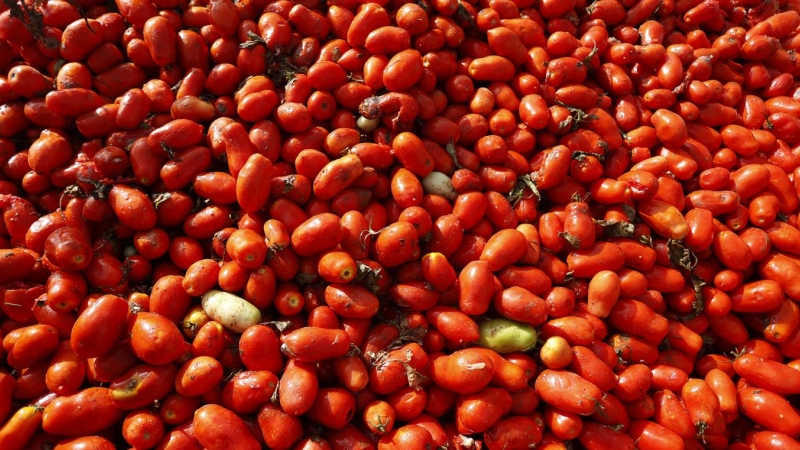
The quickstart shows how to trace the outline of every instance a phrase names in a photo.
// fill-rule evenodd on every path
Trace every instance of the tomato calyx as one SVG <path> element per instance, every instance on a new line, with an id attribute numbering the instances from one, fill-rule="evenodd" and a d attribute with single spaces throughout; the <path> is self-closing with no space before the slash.
<path id="1" fill-rule="evenodd" d="M 380 268 L 373 268 L 358 261 L 357 263 L 358 272 L 354 280 L 355 281 L 360 283 L 374 294 L 379 292 L 381 289 L 379 285 L 379 281 L 383 275 Z"/>
<path id="2" fill-rule="evenodd" d="M 474 17 L 471 15 L 463 4 L 461 0 L 458 0 L 458 5 L 456 11 L 453 16 L 456 21 L 461 28 L 466 28 L 475 29 L 476 25 Z"/>
<path id="3" fill-rule="evenodd" d="M 270 326 L 274 328 L 280 333 L 282 333 L 290 327 L 292 326 L 292 322 L 288 321 L 267 321 L 265 322 L 261 322 L 260 325 Z"/>
<path id="4" fill-rule="evenodd" d="M 445 149 L 448 154 L 454 162 L 454 166 L 458 169 L 463 169 L 463 167 L 460 163 L 458 159 L 456 151 L 455 144 L 453 137 L 450 138 L 446 145 L 445 144 Z"/>
<path id="5" fill-rule="evenodd" d="M 563 238 L 571 245 L 576 248 L 580 248 L 581 246 L 582 240 L 566 231 L 564 232 L 560 232 L 559 231 L 558 236 Z"/>
<path id="6" fill-rule="evenodd" d="M 684 322 L 690 321 L 694 319 L 704 312 L 705 308 L 705 300 L 701 289 L 708 284 L 693 272 L 690 277 L 691 279 L 692 287 L 694 291 L 694 299 L 691 304 L 692 308 L 692 312 L 687 315 L 679 317 L 679 321 Z"/>
<path id="7" fill-rule="evenodd" d="M 512 206 L 514 206 L 522 199 L 534 197 L 538 200 L 541 200 L 541 195 L 532 178 L 531 179 L 531 174 L 526 174 L 517 178 L 516 186 L 509 192 L 507 199 Z M 530 194 L 525 195 L 528 190 Z"/>
<path id="8" fill-rule="evenodd" d="M 64 201 L 67 197 L 80 198 L 84 198 L 88 196 L 83 191 L 78 184 L 73 184 L 64 188 L 64 190 L 61 195 L 59 199 L 59 205 L 63 205 L 67 203 Z M 100 199 L 104 199 L 107 191 L 99 191 L 92 194 L 97 196 L 96 197 Z M 63 211 L 63 208 L 60 209 Z"/>
<path id="9" fill-rule="evenodd" d="M 385 349 L 378 352 L 374 355 L 366 355 L 368 361 L 370 365 L 380 371 L 380 368 L 394 362 L 400 364 L 403 368 L 410 387 L 416 389 L 429 378 L 422 374 L 409 364 L 412 357 L 412 352 L 408 350 L 404 358 L 400 359 L 393 358 L 389 358 L 389 354 L 394 344 L 396 349 L 401 346 L 400 342 L 403 337 L 402 335 L 396 339 Z"/>
<path id="10" fill-rule="evenodd" d="M 685 246 L 681 240 L 672 239 L 668 239 L 667 243 L 670 262 L 676 266 L 692 271 L 698 263 L 699 259 L 694 253 Z"/>
<path id="11" fill-rule="evenodd" d="M 559 123 L 559 130 L 566 128 L 565 122 L 570 122 L 570 127 L 569 131 L 574 131 L 580 128 L 580 125 L 591 120 L 597 120 L 598 116 L 594 114 L 588 114 L 581 109 L 568 105 L 562 101 L 556 100 L 556 104 L 565 108 L 570 112 L 570 116 Z M 596 51 L 596 49 L 592 51 Z"/>
<path id="12" fill-rule="evenodd" d="M 247 36 L 248 40 L 244 42 L 239 44 L 239 48 L 244 49 L 248 49 L 256 47 L 258 45 L 262 44 L 266 46 L 266 43 L 263 38 L 262 38 L 252 31 L 248 31 Z"/>
<path id="13" fill-rule="evenodd" d="M 708 430 L 709 426 L 706 422 L 702 421 L 699 421 L 694 424 L 696 429 L 696 437 L 700 439 L 702 443 L 706 443 L 706 431 Z"/>
<path id="14" fill-rule="evenodd" d="M 44 25 L 43 21 L 43 17 L 36 6 L 37 5 L 31 6 L 25 3 L 9 2 L 4 1 L 4 3 L 9 10 L 11 16 L 21 21 L 29 33 L 38 41 L 43 42 L 45 37 L 43 29 Z"/>
<path id="15" fill-rule="evenodd" d="M 595 220 L 595 223 L 601 226 L 605 235 L 609 237 L 622 237 L 629 238 L 634 236 L 635 226 L 633 223 L 626 221 Z"/>
<path id="16" fill-rule="evenodd" d="M 771 117 L 766 113 L 762 114 L 765 116 L 765 121 L 762 127 L 765 130 L 770 131 L 774 129 L 774 125 L 770 119 L 769 117 Z"/>

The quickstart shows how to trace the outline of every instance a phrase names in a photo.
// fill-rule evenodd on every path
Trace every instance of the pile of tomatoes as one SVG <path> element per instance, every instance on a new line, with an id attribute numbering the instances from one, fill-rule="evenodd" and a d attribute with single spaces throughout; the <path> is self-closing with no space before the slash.
<path id="1" fill-rule="evenodd" d="M 0 449 L 21 449 L 390 449 L 789 450 L 800 448 L 800 101 L 800 0 L 328 0 L 4 0 L 0 10 L 0 354 Z"/>

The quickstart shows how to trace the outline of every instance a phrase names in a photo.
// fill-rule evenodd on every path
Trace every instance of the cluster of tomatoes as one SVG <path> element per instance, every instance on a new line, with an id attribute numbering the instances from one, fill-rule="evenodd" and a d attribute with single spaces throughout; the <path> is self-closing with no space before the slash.
<path id="1" fill-rule="evenodd" d="M 0 449 L 268 449 L 281 450 L 423 449 L 758 450 L 800 448 L 800 85 L 800 0 L 381 0 L 369 3 L 353 0 L 4 0 L 0 10 L 0 337 Z"/>

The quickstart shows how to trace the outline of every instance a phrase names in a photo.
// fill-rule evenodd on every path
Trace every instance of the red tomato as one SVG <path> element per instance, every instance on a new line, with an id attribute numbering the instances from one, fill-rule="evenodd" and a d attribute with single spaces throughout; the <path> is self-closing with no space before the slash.
<path id="1" fill-rule="evenodd" d="M 70 396 L 57 398 L 45 408 L 42 418 L 42 427 L 46 432 L 63 436 L 85 436 L 100 432 L 123 417 L 123 412 L 114 406 L 111 393 L 108 388 L 90 387 Z"/>
<path id="2" fill-rule="evenodd" d="M 219 405 L 207 404 L 198 409 L 195 413 L 193 421 L 194 432 L 198 441 L 207 448 L 230 448 L 259 449 L 260 445 L 249 429 L 246 423 L 235 413 Z"/>

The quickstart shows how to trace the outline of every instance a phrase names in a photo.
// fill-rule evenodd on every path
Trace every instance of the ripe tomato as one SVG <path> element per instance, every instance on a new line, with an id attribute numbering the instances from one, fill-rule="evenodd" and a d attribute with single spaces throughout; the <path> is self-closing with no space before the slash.
<path id="1" fill-rule="evenodd" d="M 208 404 L 199 408 L 195 413 L 193 421 L 193 427 L 195 435 L 200 444 L 209 448 L 232 448 L 259 449 L 260 445 L 249 429 L 246 423 L 235 413 L 219 405 Z"/>
<path id="2" fill-rule="evenodd" d="M 121 419 L 123 415 L 123 411 L 114 406 L 111 393 L 108 388 L 92 387 L 78 392 L 70 396 L 57 398 L 45 407 L 42 417 L 42 427 L 46 432 L 63 436 L 84 436 L 93 434 L 102 430 Z"/>
<path id="3" fill-rule="evenodd" d="M 176 360 L 184 351 L 184 339 L 174 322 L 159 314 L 155 313 L 141 312 L 134 319 L 131 328 L 131 347 L 138 358 L 149 364 L 167 364 Z"/>

